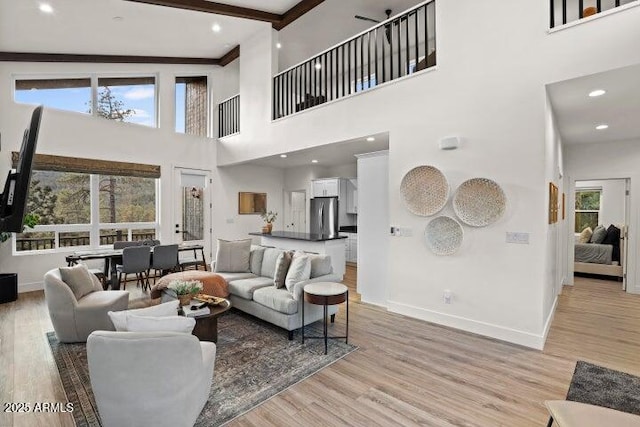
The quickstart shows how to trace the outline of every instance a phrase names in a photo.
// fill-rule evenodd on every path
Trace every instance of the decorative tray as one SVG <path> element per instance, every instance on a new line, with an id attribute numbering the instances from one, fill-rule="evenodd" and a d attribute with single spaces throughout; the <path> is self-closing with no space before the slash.
<path id="1" fill-rule="evenodd" d="M 214 306 L 220 305 L 226 301 L 226 299 L 205 294 L 200 293 L 196 295 L 193 299 L 198 301 L 207 303 L 207 305 Z"/>

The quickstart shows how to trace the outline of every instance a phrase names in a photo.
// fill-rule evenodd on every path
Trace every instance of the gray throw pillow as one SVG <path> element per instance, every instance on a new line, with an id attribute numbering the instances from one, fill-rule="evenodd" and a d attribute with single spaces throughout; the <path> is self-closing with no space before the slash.
<path id="1" fill-rule="evenodd" d="M 94 291 L 94 284 L 90 273 L 85 265 L 80 264 L 72 267 L 63 267 L 59 268 L 61 278 L 63 282 L 67 284 L 72 291 L 76 299 L 79 300 L 84 296 Z"/>
<path id="2" fill-rule="evenodd" d="M 252 245 L 250 255 L 250 271 L 254 274 L 260 276 L 263 259 L 266 248 L 261 246 Z"/>
<path id="3" fill-rule="evenodd" d="M 309 255 L 310 260 L 311 264 L 311 273 L 310 278 L 314 278 L 326 275 L 333 273 L 333 271 L 331 263 L 331 259 L 329 255 Z"/>
<path id="4" fill-rule="evenodd" d="M 292 261 L 285 279 L 285 285 L 288 291 L 293 292 L 295 285 L 300 282 L 310 278 L 311 270 L 311 263 L 309 257 L 305 254 L 297 252 L 293 256 Z"/>
<path id="5" fill-rule="evenodd" d="M 229 241 L 218 239 L 218 250 L 216 256 L 216 272 L 227 272 L 231 273 L 246 272 L 250 272 L 250 257 L 251 239 L 233 241 Z"/>
<path id="6" fill-rule="evenodd" d="M 278 257 L 276 264 L 274 275 L 274 284 L 276 288 L 281 288 L 285 287 L 285 282 L 287 275 L 292 259 L 292 253 L 287 251 L 283 251 Z"/>
<path id="7" fill-rule="evenodd" d="M 598 244 L 602 244 L 607 234 L 607 229 L 602 225 L 598 225 L 593 231 L 590 242 L 593 243 Z"/>
<path id="8" fill-rule="evenodd" d="M 260 274 L 260 276 L 265 277 L 274 277 L 275 274 L 276 262 L 279 256 L 285 250 L 273 248 L 267 248 L 264 253 L 263 258 Z"/>

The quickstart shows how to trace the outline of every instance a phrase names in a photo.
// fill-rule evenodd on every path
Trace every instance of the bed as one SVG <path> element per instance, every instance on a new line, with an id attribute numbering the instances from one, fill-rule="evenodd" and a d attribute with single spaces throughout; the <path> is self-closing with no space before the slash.
<path id="1" fill-rule="evenodd" d="M 619 236 L 612 240 L 611 235 L 603 244 L 593 243 L 575 243 L 574 255 L 574 272 L 610 276 L 622 278 L 624 273 L 624 266 L 621 264 L 624 259 L 624 237 L 626 233 L 626 226 L 618 226 L 619 232 Z"/>

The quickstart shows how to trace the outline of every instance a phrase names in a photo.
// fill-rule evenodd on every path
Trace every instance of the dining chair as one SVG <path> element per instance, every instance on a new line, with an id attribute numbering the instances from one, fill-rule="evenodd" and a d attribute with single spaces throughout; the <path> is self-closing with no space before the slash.
<path id="1" fill-rule="evenodd" d="M 117 265 L 116 270 L 118 273 L 118 285 L 122 284 L 123 288 L 121 289 L 126 289 L 126 278 L 128 274 L 136 274 L 136 285 L 141 284 L 144 291 L 149 285 L 148 277 L 150 266 L 150 246 L 130 246 L 123 249 L 122 261 L 122 265 Z"/>
<path id="2" fill-rule="evenodd" d="M 116 249 L 123 249 L 127 247 L 137 246 L 141 246 L 142 242 L 140 241 L 115 241 L 113 244 L 113 248 Z"/>
<path id="3" fill-rule="evenodd" d="M 178 244 L 172 244 L 170 245 L 159 245 L 154 247 L 151 266 L 154 271 L 154 284 L 156 279 L 158 276 L 158 269 L 160 272 L 160 276 L 164 275 L 165 271 L 169 271 L 174 272 L 178 266 Z"/>

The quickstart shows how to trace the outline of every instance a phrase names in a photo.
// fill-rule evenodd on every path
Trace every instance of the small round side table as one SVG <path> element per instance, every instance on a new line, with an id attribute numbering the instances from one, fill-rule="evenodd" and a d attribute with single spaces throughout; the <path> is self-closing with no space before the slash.
<path id="1" fill-rule="evenodd" d="M 348 326 L 349 318 L 348 295 L 348 289 L 344 284 L 329 282 L 319 282 L 304 285 L 304 301 L 316 305 L 322 305 L 324 310 L 323 336 L 317 336 L 305 337 L 309 339 L 324 339 L 325 349 L 325 355 L 327 354 L 328 346 L 328 339 L 345 339 L 345 343 L 348 343 Z M 346 302 L 346 327 L 345 336 L 328 336 L 328 306 L 340 304 Z M 302 344 L 305 339 L 304 330 L 305 323 L 304 318 L 304 302 L 302 305 Z"/>

